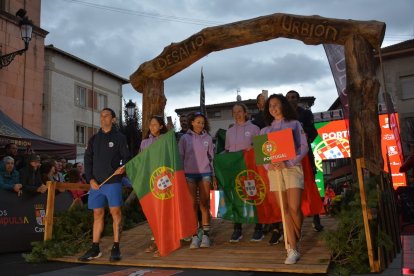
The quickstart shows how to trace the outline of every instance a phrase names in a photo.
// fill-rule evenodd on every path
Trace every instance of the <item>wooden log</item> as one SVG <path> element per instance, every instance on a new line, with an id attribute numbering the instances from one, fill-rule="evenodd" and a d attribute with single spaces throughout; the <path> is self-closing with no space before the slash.
<path id="1" fill-rule="evenodd" d="M 47 184 L 48 189 L 47 192 L 46 214 L 45 217 L 45 224 L 44 241 L 51 240 L 52 238 L 53 223 L 54 211 L 55 198 L 56 182 L 48 181 Z"/>
<path id="2" fill-rule="evenodd" d="M 359 188 L 360 192 L 361 206 L 363 217 L 364 227 L 368 254 L 370 267 L 372 272 L 379 272 L 380 270 L 379 264 L 375 257 L 373 242 L 373 240 L 368 214 L 369 213 L 365 188 L 363 173 L 363 169 L 365 166 L 363 158 L 357 158 L 356 161 L 357 172 L 358 178 Z"/>
<path id="3" fill-rule="evenodd" d="M 142 123 L 142 132 L 143 138 L 147 134 L 149 123 L 149 118 L 154 115 L 159 115 L 164 116 L 164 110 L 166 103 L 166 98 L 164 94 L 164 85 L 163 80 L 150 78 L 145 80 L 144 87 L 143 100 Z"/>
<path id="4" fill-rule="evenodd" d="M 374 54 L 373 48 L 365 38 L 359 35 L 354 35 L 345 43 L 345 52 L 347 79 L 347 88 L 349 107 L 349 123 L 351 156 L 354 158 L 364 158 L 368 165 L 367 169 L 377 176 L 383 167 L 383 162 L 380 143 L 380 130 L 377 107 L 378 107 L 378 96 L 380 84 L 375 75 Z"/>
<path id="5" fill-rule="evenodd" d="M 282 37 L 300 40 L 308 45 L 329 44 L 337 44 L 344 45 L 352 36 L 357 35 L 362 37 L 375 48 L 380 48 L 385 32 L 385 23 L 376 21 L 362 21 L 335 19 L 316 16 L 303 16 L 288 14 L 276 13 L 269 15 L 213 27 L 208 27 L 180 42 L 171 44 L 164 48 L 163 52 L 155 58 L 142 64 L 130 77 L 131 84 L 136 90 L 145 94 L 144 89 L 147 79 L 156 79 L 162 81 L 172 76 L 212 52 L 232 48 Z"/>
<path id="6" fill-rule="evenodd" d="M 57 189 L 74 190 L 78 190 L 89 191 L 90 189 L 90 185 L 88 184 L 77 183 L 59 182 L 55 182 L 55 183 Z"/>

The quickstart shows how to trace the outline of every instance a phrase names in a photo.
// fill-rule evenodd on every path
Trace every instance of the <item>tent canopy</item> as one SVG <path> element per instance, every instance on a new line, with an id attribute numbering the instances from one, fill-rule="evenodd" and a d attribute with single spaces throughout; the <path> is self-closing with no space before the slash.
<path id="1" fill-rule="evenodd" d="M 40 154 L 46 154 L 54 156 L 59 156 L 64 157 L 71 160 L 76 158 L 76 145 L 74 144 L 62 143 L 45 138 L 34 133 L 26 129 L 20 125 L 13 121 L 13 120 L 0 110 L 0 146 L 2 147 L 9 143 L 15 143 L 20 148 L 25 148 L 29 147 L 37 153 Z"/>

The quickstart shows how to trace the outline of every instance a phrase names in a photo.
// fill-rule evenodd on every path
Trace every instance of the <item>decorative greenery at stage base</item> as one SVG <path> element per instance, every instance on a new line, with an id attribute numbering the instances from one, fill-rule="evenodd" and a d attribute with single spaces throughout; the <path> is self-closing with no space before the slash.
<path id="1" fill-rule="evenodd" d="M 73 208 L 67 211 L 57 214 L 54 221 L 53 230 L 53 238 L 49 241 L 38 241 L 32 243 L 32 251 L 27 254 L 22 254 L 27 262 L 45 262 L 49 258 L 55 258 L 74 255 L 90 248 L 92 240 L 92 236 L 93 214 L 91 210 L 88 210 L 86 205 L 75 205 Z M 136 199 L 132 203 L 122 207 L 122 214 L 123 230 L 127 230 L 135 226 L 140 222 L 146 221 L 141 209 L 141 207 Z M 108 235 L 112 235 L 112 218 L 108 209 L 105 212 L 105 226 L 103 236 Z"/>
<path id="2" fill-rule="evenodd" d="M 352 190 L 357 192 L 348 191 L 345 195 L 339 197 L 340 200 L 336 199 L 333 209 L 333 216 L 337 218 L 338 224 L 335 230 L 327 230 L 322 235 L 325 240 L 327 245 L 331 252 L 332 273 L 336 275 L 349 275 L 352 273 L 370 273 L 370 267 L 362 213 L 360 195 L 358 190 L 358 184 L 354 184 Z M 372 177 L 366 184 L 367 200 L 369 208 L 377 208 L 378 196 L 376 184 L 380 180 L 376 177 Z M 378 246 L 383 246 L 388 249 L 392 247 L 392 241 L 390 237 L 384 233 L 377 230 L 379 227 L 370 227 L 376 230 L 375 236 Z M 370 223 L 376 224 L 375 219 Z"/>

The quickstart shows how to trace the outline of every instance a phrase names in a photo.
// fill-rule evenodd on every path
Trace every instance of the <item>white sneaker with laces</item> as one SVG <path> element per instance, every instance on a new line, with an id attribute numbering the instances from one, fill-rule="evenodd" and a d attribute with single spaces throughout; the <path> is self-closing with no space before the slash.
<path id="1" fill-rule="evenodd" d="M 297 263 L 297 262 L 300 258 L 300 253 L 296 250 L 292 249 L 288 249 L 287 256 L 287 257 L 284 263 L 288 265 Z"/>
<path id="2" fill-rule="evenodd" d="M 193 236 L 192 239 L 192 241 L 190 245 L 190 249 L 196 249 L 200 247 L 200 238 L 199 240 L 198 236 Z"/>
<path id="3" fill-rule="evenodd" d="M 207 235 L 203 235 L 202 238 L 202 240 L 200 246 L 202 248 L 207 248 L 211 246 L 211 243 L 209 237 Z"/>

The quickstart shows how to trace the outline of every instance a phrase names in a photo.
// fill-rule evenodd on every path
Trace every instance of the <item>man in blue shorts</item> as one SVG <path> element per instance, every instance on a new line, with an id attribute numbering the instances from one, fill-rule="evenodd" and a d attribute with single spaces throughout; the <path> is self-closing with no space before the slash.
<path id="1" fill-rule="evenodd" d="M 104 228 L 104 216 L 105 212 L 104 207 L 108 203 L 113 222 L 114 243 L 111 250 L 110 261 L 120 261 L 121 255 L 119 245 L 122 219 L 121 208 L 123 203 L 122 196 L 122 175 L 125 171 L 124 164 L 128 161 L 130 154 L 128 149 L 126 137 L 121 133 L 117 129 L 114 125 L 116 121 L 116 116 L 114 111 L 109 108 L 104 108 L 100 114 L 101 129 L 94 135 L 90 138 L 84 157 L 84 163 L 86 180 L 90 183 L 91 188 L 89 192 L 88 208 L 93 210 L 94 221 L 93 226 L 93 243 L 91 248 L 84 255 L 79 258 L 79 261 L 89 261 L 98 258 L 102 255 L 99 245 L 101 234 Z"/>

